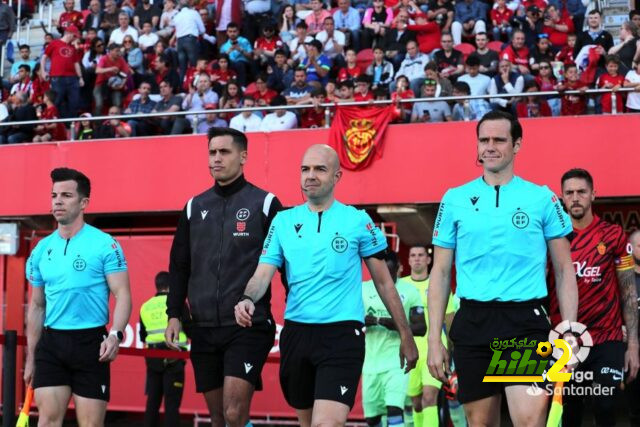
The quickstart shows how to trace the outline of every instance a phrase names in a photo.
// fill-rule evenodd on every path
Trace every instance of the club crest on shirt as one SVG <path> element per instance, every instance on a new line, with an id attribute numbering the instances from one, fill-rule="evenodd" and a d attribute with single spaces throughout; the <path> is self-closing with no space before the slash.
<path id="1" fill-rule="evenodd" d="M 601 241 L 597 246 L 597 252 L 601 255 L 605 255 L 607 248 L 606 244 L 605 243 Z"/>

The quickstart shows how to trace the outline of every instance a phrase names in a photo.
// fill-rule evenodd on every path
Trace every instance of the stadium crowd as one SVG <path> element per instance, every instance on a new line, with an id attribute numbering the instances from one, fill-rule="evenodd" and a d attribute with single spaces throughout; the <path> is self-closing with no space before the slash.
<path id="1" fill-rule="evenodd" d="M 164 134 L 205 133 L 210 127 L 227 126 L 243 131 L 271 131 L 325 126 L 328 114 L 320 103 L 492 94 L 523 95 L 506 98 L 451 102 L 437 101 L 396 104 L 398 122 L 429 122 L 479 119 L 487 111 L 499 109 L 527 117 L 612 113 L 612 94 L 596 96 L 562 94 L 566 90 L 631 87 L 640 90 L 640 10 L 630 10 L 628 20 L 621 24 L 619 43 L 602 26 L 602 16 L 596 1 L 565 0 L 457 0 L 340 0 L 330 4 L 317 0 L 168 0 L 152 2 L 148 0 L 82 0 L 78 11 L 74 0 L 64 0 L 64 11 L 56 21 L 57 35 L 46 33 L 43 50 L 36 56 L 28 45 L 20 45 L 8 77 L 4 81 L 0 117 L 7 122 L 66 117 L 193 111 L 190 115 L 124 120 L 84 121 L 74 124 L 76 139 L 110 138 Z M 70 132 L 63 124 L 45 123 L 36 125 L 6 126 L 0 131 L 0 143 L 67 140 Z M 615 98 L 617 112 L 640 112 L 640 92 L 619 93 Z M 272 112 L 196 113 L 217 108 L 231 109 L 256 106 L 283 107 Z M 525 92 L 560 90 L 559 96 L 532 97 Z M 309 108 L 287 111 L 286 106 L 302 104 Z M 6 41 L 16 26 L 0 32 Z"/>

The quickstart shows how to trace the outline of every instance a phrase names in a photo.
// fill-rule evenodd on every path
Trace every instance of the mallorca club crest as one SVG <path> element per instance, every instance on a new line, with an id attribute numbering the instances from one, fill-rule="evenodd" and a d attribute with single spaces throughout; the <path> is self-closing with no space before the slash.
<path id="1" fill-rule="evenodd" d="M 358 164 L 364 161 L 370 154 L 374 147 L 377 130 L 373 128 L 373 121 L 366 119 L 354 119 L 349 121 L 350 126 L 345 133 L 345 139 L 347 150 L 347 154 L 351 162 L 355 164 Z"/>

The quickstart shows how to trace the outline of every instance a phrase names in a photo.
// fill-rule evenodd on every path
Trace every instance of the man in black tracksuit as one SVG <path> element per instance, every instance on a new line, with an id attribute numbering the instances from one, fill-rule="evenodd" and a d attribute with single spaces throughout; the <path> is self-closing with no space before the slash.
<path id="1" fill-rule="evenodd" d="M 195 374 L 196 390 L 204 395 L 214 426 L 243 427 L 249 420 L 250 402 L 254 389 L 260 387 L 260 373 L 274 342 L 275 327 L 270 308 L 270 290 L 255 305 L 254 321 L 252 328 L 242 328 L 235 323 L 234 307 L 244 296 L 244 288 L 256 267 L 270 223 L 282 206 L 274 195 L 254 186 L 245 180 L 242 170 L 247 158 L 247 138 L 242 132 L 226 128 L 211 128 L 208 133 L 209 149 L 209 169 L 216 182 L 213 187 L 189 200 L 180 216 L 170 255 L 171 286 L 167 300 L 167 314 L 170 320 L 164 337 L 170 347 L 177 348 L 185 298 L 190 308 L 189 333 L 191 340 L 191 359 Z"/>

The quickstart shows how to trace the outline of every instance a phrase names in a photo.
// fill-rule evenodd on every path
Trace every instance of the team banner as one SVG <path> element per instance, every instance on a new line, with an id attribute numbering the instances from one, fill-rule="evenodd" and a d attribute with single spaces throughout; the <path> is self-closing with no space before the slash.
<path id="1" fill-rule="evenodd" d="M 338 153 L 342 167 L 349 170 L 362 170 L 369 166 L 374 158 L 381 158 L 383 151 L 383 136 L 387 126 L 393 117 L 394 106 L 347 107 L 338 106 L 331 126 L 329 143 Z"/>

